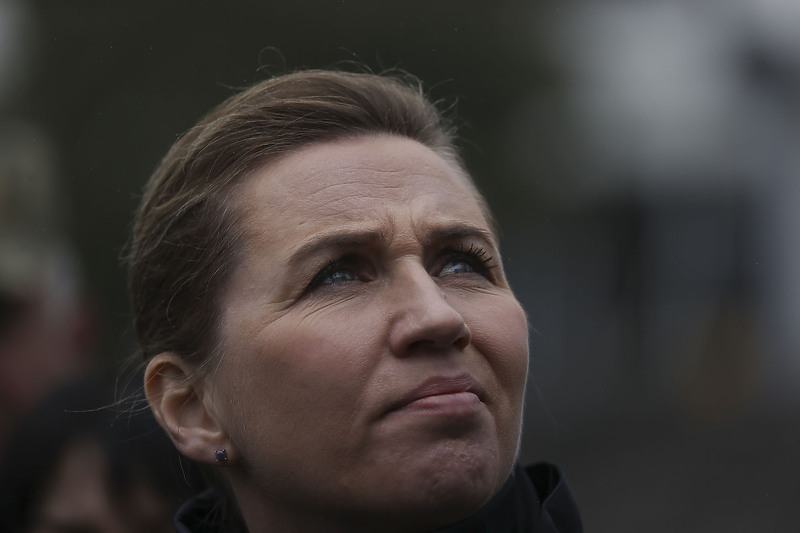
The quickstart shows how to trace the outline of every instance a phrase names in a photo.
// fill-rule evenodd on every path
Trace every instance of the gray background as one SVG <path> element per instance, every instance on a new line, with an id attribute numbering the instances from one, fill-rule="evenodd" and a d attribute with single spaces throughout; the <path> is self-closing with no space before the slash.
<path id="1" fill-rule="evenodd" d="M 111 368 L 134 350 L 120 256 L 143 182 L 178 135 L 233 90 L 287 69 L 331 66 L 351 60 L 377 70 L 398 66 L 423 78 L 434 97 L 456 102 L 466 159 L 503 227 L 504 255 L 513 285 L 531 317 L 531 371 L 522 460 L 553 459 L 564 468 L 581 505 L 587 532 L 797 531 L 795 502 L 800 495 L 800 386 L 800 149 L 800 4 L 789 1 L 463 1 L 162 2 L 75 0 L 0 1 L 0 124 L 6 138 L 43 156 L 52 182 L 40 193 L 49 210 L 38 222 L 40 231 L 72 249 L 83 289 L 90 294 L 101 323 L 97 358 Z"/>

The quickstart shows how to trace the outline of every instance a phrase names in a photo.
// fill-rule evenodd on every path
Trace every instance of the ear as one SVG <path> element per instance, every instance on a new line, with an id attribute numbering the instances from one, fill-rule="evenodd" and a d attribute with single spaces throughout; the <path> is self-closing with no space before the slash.
<path id="1" fill-rule="evenodd" d="M 196 369 L 182 358 L 172 353 L 163 353 L 154 357 L 146 367 L 144 382 L 145 394 L 156 419 L 182 454 L 189 458 L 202 463 L 215 464 L 215 451 L 226 449 L 229 463 L 233 458 L 233 451 L 227 434 L 217 422 L 213 413 L 204 400 L 206 383 L 198 378 Z"/>

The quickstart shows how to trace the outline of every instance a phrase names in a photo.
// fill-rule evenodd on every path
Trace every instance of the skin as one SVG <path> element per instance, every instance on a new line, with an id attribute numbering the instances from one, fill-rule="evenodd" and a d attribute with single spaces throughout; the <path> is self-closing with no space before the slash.
<path id="1" fill-rule="evenodd" d="M 221 303 L 220 354 L 216 368 L 189 391 L 179 378 L 190 373 L 184 362 L 168 354 L 150 364 L 147 391 L 157 415 L 183 452 L 210 463 L 214 447 L 227 449 L 229 460 L 224 467 L 250 531 L 422 531 L 451 524 L 475 512 L 503 487 L 517 452 L 528 357 L 526 316 L 505 280 L 497 244 L 466 177 L 453 165 L 419 143 L 403 138 L 376 135 L 307 146 L 250 175 L 237 192 L 234 208 L 244 210 L 245 246 L 243 260 L 225 287 Z"/>

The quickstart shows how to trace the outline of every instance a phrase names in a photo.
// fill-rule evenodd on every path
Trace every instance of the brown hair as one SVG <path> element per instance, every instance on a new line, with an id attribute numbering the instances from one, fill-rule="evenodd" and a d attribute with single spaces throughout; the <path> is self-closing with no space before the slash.
<path id="1" fill-rule="evenodd" d="M 455 149 L 453 131 L 438 109 L 424 96 L 417 81 L 404 77 L 316 70 L 307 70 L 266 80 L 226 100 L 175 143 L 148 182 L 135 221 L 129 248 L 129 287 L 135 326 L 145 360 L 167 350 L 200 363 L 208 361 L 214 352 L 219 291 L 237 264 L 241 247 L 240 214 L 231 208 L 228 199 L 245 174 L 309 143 L 373 133 L 397 135 L 416 140 L 463 169 Z"/>

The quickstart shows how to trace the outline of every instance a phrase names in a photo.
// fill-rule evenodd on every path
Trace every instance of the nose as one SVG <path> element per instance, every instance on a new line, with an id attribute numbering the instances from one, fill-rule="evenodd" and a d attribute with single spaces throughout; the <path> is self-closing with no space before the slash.
<path id="1" fill-rule="evenodd" d="M 442 288 L 434 281 L 422 266 L 409 268 L 394 280 L 390 300 L 392 304 L 393 320 L 389 341 L 392 352 L 398 356 L 407 356 L 422 352 L 440 352 L 451 348 L 460 351 L 466 348 L 471 342 L 471 333 L 463 317 L 448 301 Z"/>

